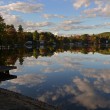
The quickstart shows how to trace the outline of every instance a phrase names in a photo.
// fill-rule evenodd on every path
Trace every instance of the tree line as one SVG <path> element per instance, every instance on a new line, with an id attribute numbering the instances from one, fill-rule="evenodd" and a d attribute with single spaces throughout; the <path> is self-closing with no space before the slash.
<path id="1" fill-rule="evenodd" d="M 19 24 L 18 29 L 15 29 L 14 25 L 13 24 L 11 25 L 7 25 L 4 21 L 3 17 L 1 15 L 0 17 L 0 45 L 11 46 L 19 45 L 23 45 L 28 41 L 32 41 L 32 43 L 34 46 L 38 45 L 36 46 L 43 45 L 64 45 L 68 44 L 81 45 L 85 45 L 92 44 L 96 45 L 101 44 L 110 44 L 110 32 L 105 32 L 105 33 L 89 35 L 90 34 L 76 35 L 72 35 L 69 37 L 67 37 L 55 35 L 53 33 L 49 32 L 39 32 L 36 30 L 33 32 L 25 32 L 21 24 L 20 26 Z"/>

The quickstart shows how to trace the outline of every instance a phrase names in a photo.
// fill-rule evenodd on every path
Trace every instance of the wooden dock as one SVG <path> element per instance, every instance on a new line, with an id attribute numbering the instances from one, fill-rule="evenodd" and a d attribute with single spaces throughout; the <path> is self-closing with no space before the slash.
<path id="1" fill-rule="evenodd" d="M 10 75 L 9 70 L 16 69 L 18 67 L 14 66 L 0 66 L 0 82 L 3 81 L 9 80 L 17 78 L 17 76 L 15 75 Z"/>
<path id="2" fill-rule="evenodd" d="M 15 66 L 0 66 L 0 73 L 2 70 L 2 72 L 4 71 L 8 71 L 13 69 L 17 69 L 17 67 Z"/>

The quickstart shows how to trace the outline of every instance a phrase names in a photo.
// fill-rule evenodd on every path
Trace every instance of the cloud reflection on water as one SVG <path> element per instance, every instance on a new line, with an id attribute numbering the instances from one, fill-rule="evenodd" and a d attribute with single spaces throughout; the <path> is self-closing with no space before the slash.
<path id="1" fill-rule="evenodd" d="M 45 82 L 45 78 L 47 77 L 41 74 L 26 74 L 24 75 L 18 76 L 18 78 L 16 79 L 14 79 L 10 81 L 12 84 L 23 85 L 28 87 L 32 87 L 42 83 Z"/>
<path id="2" fill-rule="evenodd" d="M 59 100 L 63 100 L 62 101 L 61 104 L 61 105 L 66 102 L 69 103 L 77 104 L 84 107 L 88 109 L 106 108 L 110 108 L 110 100 L 102 95 L 98 92 L 97 93 L 98 89 L 95 85 L 91 84 L 89 80 L 85 79 L 82 79 L 78 77 L 74 79 L 73 78 L 73 83 L 69 85 L 63 85 L 62 87 L 58 87 L 55 91 L 48 91 L 46 92 L 37 99 L 47 102 L 50 100 L 54 102 Z M 72 97 L 67 97 L 70 96 Z M 65 100 L 62 99 L 67 99 Z M 74 109 L 74 106 L 73 107 Z"/>

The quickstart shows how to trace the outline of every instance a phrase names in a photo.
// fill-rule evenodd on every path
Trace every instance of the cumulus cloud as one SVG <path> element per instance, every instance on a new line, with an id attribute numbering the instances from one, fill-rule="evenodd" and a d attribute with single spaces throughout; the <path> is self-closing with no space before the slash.
<path id="1" fill-rule="evenodd" d="M 31 30 L 32 31 L 37 30 L 41 30 L 41 28 L 46 27 L 50 27 L 56 25 L 52 22 L 45 21 L 41 22 L 36 22 L 28 21 L 24 21 L 20 16 L 14 15 L 11 14 L 6 11 L 1 11 L 1 14 L 5 20 L 6 23 L 10 25 L 10 24 L 14 24 L 15 28 L 17 29 L 19 25 L 22 25 L 25 31 L 30 31 Z"/>
<path id="2" fill-rule="evenodd" d="M 5 5 L 1 5 L 0 8 L 0 13 L 3 17 L 4 18 L 6 23 L 10 25 L 10 24 L 14 24 L 15 28 L 17 29 L 19 25 L 22 25 L 25 31 L 41 30 L 41 28 L 48 26 L 52 26 L 53 24 L 53 23 L 45 21 L 41 22 L 36 22 L 24 21 L 21 17 L 20 15 L 11 14 L 12 10 L 13 11 L 24 13 L 26 14 L 27 13 L 32 13 L 30 14 L 35 13 L 37 13 L 42 11 L 44 6 L 44 5 L 40 3 L 36 3 L 26 2 L 28 3 L 24 2 L 14 2 L 16 3 L 11 3 L 6 5 L 5 3 Z"/>
<path id="3" fill-rule="evenodd" d="M 37 23 L 31 22 L 26 22 L 26 25 L 29 27 L 42 27 L 51 26 L 55 24 L 51 22 L 41 22 Z"/>
<path id="4" fill-rule="evenodd" d="M 61 23 L 64 25 L 68 25 L 77 24 L 75 25 L 82 23 L 82 21 L 80 20 L 66 20 Z"/>
<path id="5" fill-rule="evenodd" d="M 43 4 L 32 4 L 24 2 L 15 2 L 17 3 L 12 3 L 7 5 L 1 6 L 0 5 L 0 10 L 14 11 L 16 11 L 24 13 L 32 13 L 41 12 L 43 9 Z"/>
<path id="6" fill-rule="evenodd" d="M 18 1 L 18 2 L 15 0 L 11 0 L 13 1 L 9 1 L 6 3 L 2 3 L 2 5 L 0 5 L 0 12 L 1 14 L 4 18 L 6 23 L 9 24 L 14 24 L 17 29 L 19 24 L 20 25 L 21 24 L 22 25 L 25 31 L 32 31 L 36 30 L 41 31 L 50 31 L 53 33 L 58 33 L 62 35 L 63 32 L 65 31 L 66 34 L 66 31 L 74 31 L 79 30 L 77 31 L 84 30 L 90 29 L 88 30 L 104 28 L 110 26 L 109 23 L 103 24 L 104 23 L 98 24 L 90 25 L 86 23 L 87 18 L 90 19 L 94 18 L 92 17 L 98 17 L 96 16 L 103 17 L 110 17 L 110 13 L 109 8 L 110 2 L 109 0 L 103 1 L 105 0 L 72 0 L 73 2 L 73 7 L 77 9 L 81 8 L 82 7 L 86 7 L 81 10 L 76 10 L 79 14 L 79 11 L 81 11 L 81 14 L 77 16 L 77 20 L 75 16 L 73 19 L 68 20 L 69 17 L 66 16 L 61 14 L 43 14 L 44 4 L 40 3 L 38 3 L 34 0 L 27 0 L 24 2 Z M 40 22 L 34 21 L 25 21 L 22 17 L 21 13 L 23 13 L 27 14 L 27 17 L 30 14 L 39 13 L 37 12 L 42 12 L 42 14 L 38 15 L 38 17 L 41 17 L 41 15 L 45 18 L 47 19 L 54 18 L 52 19 L 59 18 L 64 18 L 67 20 L 59 22 L 61 21 L 59 21 L 56 23 L 49 21 L 44 21 Z M 18 13 L 20 11 L 19 16 L 16 14 L 12 14 L 12 12 Z M 3 2 L 3 0 L 0 1 Z M 82 17 L 83 21 L 81 19 Z M 85 25 L 84 23 L 85 21 Z"/>
<path id="7" fill-rule="evenodd" d="M 109 7 L 110 3 L 106 5 L 105 6 L 102 10 L 102 14 L 107 15 L 105 16 L 109 16 L 110 14 Z"/>
<path id="8" fill-rule="evenodd" d="M 73 0 L 73 7 L 77 9 L 81 8 L 83 6 L 89 8 L 85 8 L 82 12 L 87 16 L 94 16 L 95 17 L 100 16 L 105 17 L 106 16 L 110 16 L 109 5 L 110 5 L 110 1 L 109 0 L 103 1 L 105 0 L 92 0 L 94 1 L 90 0 Z M 92 7 L 93 8 L 91 8 L 87 6 L 91 6 L 89 5 L 93 5 Z M 94 6 L 93 4 L 95 4 Z"/>
<path id="9" fill-rule="evenodd" d="M 77 21 L 71 20 L 66 20 L 68 21 L 64 21 L 52 28 L 53 30 L 58 32 L 61 31 L 67 31 L 80 30 L 86 30 L 95 29 L 108 28 L 110 26 L 110 22 L 107 22 L 99 24 L 87 25 L 89 24 L 82 24 L 81 25 L 82 21 L 76 20 Z M 86 16 L 89 17 L 91 16 Z"/>
<path id="10" fill-rule="evenodd" d="M 96 6 L 94 8 L 90 8 L 83 11 L 85 15 L 86 14 L 91 15 L 96 14 L 97 16 L 101 16 L 105 17 L 110 15 L 109 7 L 110 3 L 110 1 L 108 0 L 109 1 L 98 0 L 94 0 L 94 2 Z"/>
<path id="11" fill-rule="evenodd" d="M 43 17 L 47 19 L 52 18 L 65 18 L 67 17 L 63 15 L 53 14 L 43 14 Z"/>
<path id="12" fill-rule="evenodd" d="M 73 4 L 73 6 L 77 9 L 83 6 L 88 7 L 90 4 L 90 0 L 75 0 Z"/>
<path id="13" fill-rule="evenodd" d="M 25 31 L 32 31 L 32 32 L 36 30 L 39 32 L 42 32 L 49 31 L 49 28 L 53 27 L 55 24 L 52 22 L 45 21 L 41 22 L 34 22 L 26 21 L 28 22 L 24 22 Z M 45 29 L 42 28 L 46 27 L 45 28 Z M 46 28 L 47 28 L 47 29 L 46 30 Z"/>
<path id="14" fill-rule="evenodd" d="M 54 28 L 55 31 L 59 31 L 57 30 L 62 31 L 60 30 L 66 31 L 79 30 L 84 30 L 93 29 L 102 28 L 108 25 L 103 24 L 95 25 L 69 25 L 69 23 L 66 25 L 61 24 Z"/>
<path id="15" fill-rule="evenodd" d="M 101 8 L 98 7 L 96 8 L 84 10 L 84 13 L 88 15 L 90 15 L 96 13 L 101 12 Z"/>
<path id="16" fill-rule="evenodd" d="M 20 17 L 21 16 L 13 15 L 11 14 L 4 10 L 5 11 L 1 11 L 1 15 L 2 15 L 7 25 L 8 24 L 11 25 L 9 24 L 14 24 L 15 28 L 16 27 L 17 29 L 18 25 L 22 24 L 24 27 L 25 23 Z"/>

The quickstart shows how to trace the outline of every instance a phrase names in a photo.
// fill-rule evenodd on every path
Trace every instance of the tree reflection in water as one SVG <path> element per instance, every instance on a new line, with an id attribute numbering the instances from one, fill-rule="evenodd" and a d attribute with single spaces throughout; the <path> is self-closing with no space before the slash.
<path id="1" fill-rule="evenodd" d="M 93 46 L 92 45 L 84 46 L 77 46 L 73 45 L 75 46 L 67 45 L 61 45 L 59 46 L 42 46 L 38 48 L 39 47 L 35 48 L 28 49 L 26 48 L 18 48 L 7 50 L 9 49 L 5 50 L 0 50 L 0 65 L 14 65 L 17 60 L 19 60 L 19 62 L 22 66 L 24 59 L 24 57 L 28 57 L 33 56 L 37 59 L 40 56 L 46 56 L 50 57 L 51 56 L 55 54 L 53 53 L 57 53 L 62 52 L 62 53 L 66 51 L 70 51 L 72 53 L 78 53 L 78 52 L 83 54 L 87 54 L 91 52 L 94 54 L 94 53 L 109 54 L 110 54 L 110 47 L 108 46 L 99 46 L 101 45 L 95 46 L 97 45 Z"/>

